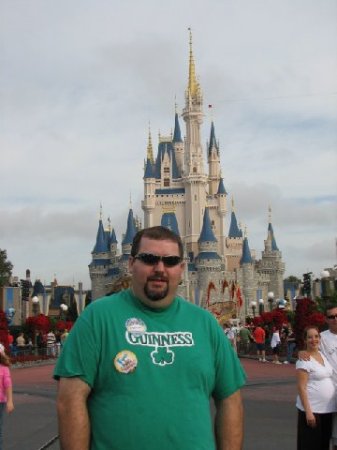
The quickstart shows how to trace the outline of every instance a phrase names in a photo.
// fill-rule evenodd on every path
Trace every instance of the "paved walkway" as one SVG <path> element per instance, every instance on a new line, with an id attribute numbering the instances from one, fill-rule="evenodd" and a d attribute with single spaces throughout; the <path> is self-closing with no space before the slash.
<path id="1" fill-rule="evenodd" d="M 248 376 L 247 384 L 242 391 L 245 410 L 245 435 L 244 450 L 291 450 L 296 448 L 296 410 L 294 405 L 296 394 L 295 369 L 293 364 L 289 365 L 275 365 L 271 363 L 261 363 L 253 359 L 242 358 L 241 361 Z M 4 450 L 59 450 L 58 440 L 54 440 L 57 435 L 57 426 L 55 406 L 56 383 L 52 378 L 53 364 L 13 369 L 14 394 L 15 410 L 12 415 L 6 416 L 4 429 L 5 437 L 5 443 Z"/>

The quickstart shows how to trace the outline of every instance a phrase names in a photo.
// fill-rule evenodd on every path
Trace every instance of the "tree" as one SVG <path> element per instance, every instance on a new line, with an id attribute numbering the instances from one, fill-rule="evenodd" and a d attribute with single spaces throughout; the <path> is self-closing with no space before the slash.
<path id="1" fill-rule="evenodd" d="M 12 274 L 13 264 L 9 261 L 7 259 L 7 251 L 5 250 L 1 250 L 0 248 L 0 287 L 7 285 Z"/>
<path id="2" fill-rule="evenodd" d="M 294 327 L 296 338 L 298 348 L 303 348 L 303 335 L 304 329 L 308 326 L 317 326 L 321 331 L 325 324 L 325 319 L 324 315 L 320 312 L 318 310 L 317 304 L 309 298 L 304 297 L 297 300 L 296 305 Z"/>

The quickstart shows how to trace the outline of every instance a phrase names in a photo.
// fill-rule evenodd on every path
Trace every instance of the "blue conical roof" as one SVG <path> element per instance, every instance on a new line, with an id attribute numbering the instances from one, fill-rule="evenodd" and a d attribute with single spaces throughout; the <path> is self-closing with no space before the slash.
<path id="1" fill-rule="evenodd" d="M 240 262 L 241 266 L 243 264 L 253 263 L 247 237 L 245 237 L 243 241 L 242 257 L 241 258 Z"/>
<path id="2" fill-rule="evenodd" d="M 133 218 L 133 213 L 132 209 L 130 209 L 128 214 L 127 227 L 126 233 L 123 239 L 122 244 L 132 244 L 134 236 L 136 235 L 137 231 L 135 225 L 134 216 Z"/>
<path id="3" fill-rule="evenodd" d="M 144 179 L 147 178 L 154 178 L 154 169 L 153 164 L 152 164 L 150 159 L 148 157 L 146 164 L 144 175 Z"/>
<path id="4" fill-rule="evenodd" d="M 117 244 L 117 241 L 115 231 L 116 230 L 112 229 L 110 237 L 110 244 Z"/>
<path id="5" fill-rule="evenodd" d="M 224 195 L 228 194 L 227 193 L 225 187 L 224 188 L 223 178 L 220 178 L 217 194 Z"/>
<path id="6" fill-rule="evenodd" d="M 182 142 L 183 142 L 181 136 L 181 132 L 179 122 L 178 115 L 179 114 L 175 113 L 175 123 L 173 139 L 173 143 Z"/>
<path id="7" fill-rule="evenodd" d="M 218 153 L 219 153 L 219 149 L 218 145 L 216 141 L 215 134 L 214 122 L 212 120 L 211 127 L 210 138 L 208 151 L 210 155 L 210 153 L 213 148 L 216 148 L 217 152 Z"/>
<path id="8" fill-rule="evenodd" d="M 209 211 L 207 206 L 205 209 L 203 220 L 203 224 L 199 239 L 198 240 L 199 244 L 201 242 L 217 242 L 217 240 L 213 232 L 209 215 Z"/>
<path id="9" fill-rule="evenodd" d="M 93 253 L 103 253 L 108 251 L 108 244 L 106 238 L 105 230 L 104 229 L 102 220 L 100 219 L 96 238 L 96 242 L 95 246 L 93 250 Z"/>
<path id="10" fill-rule="evenodd" d="M 237 222 L 236 216 L 234 211 L 232 211 L 231 216 L 231 220 L 230 227 L 228 235 L 229 238 L 241 238 L 242 236 L 242 232 L 239 228 Z"/>
<path id="11" fill-rule="evenodd" d="M 177 219 L 175 213 L 171 212 L 172 213 L 164 213 L 162 216 L 161 221 L 161 225 L 169 229 L 179 236 L 180 235 L 178 225 Z"/>
<path id="12" fill-rule="evenodd" d="M 271 237 L 272 244 L 271 247 L 273 251 L 279 251 L 278 246 L 277 248 L 276 240 L 275 240 L 273 228 L 271 223 L 269 223 L 268 228 L 268 233 Z"/>
<path id="13" fill-rule="evenodd" d="M 176 161 L 175 154 L 172 142 L 160 142 L 158 146 L 158 151 L 155 164 L 154 171 L 154 176 L 157 180 L 161 178 L 161 165 L 165 155 L 165 153 L 167 153 L 172 163 L 172 179 L 176 179 L 181 177 L 181 175 Z"/>

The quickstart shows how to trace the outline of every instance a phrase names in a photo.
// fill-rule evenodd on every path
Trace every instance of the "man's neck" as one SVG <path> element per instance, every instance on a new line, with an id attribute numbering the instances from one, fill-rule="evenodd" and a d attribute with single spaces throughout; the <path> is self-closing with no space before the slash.
<path id="1" fill-rule="evenodd" d="M 329 330 L 332 334 L 337 335 L 337 331 L 334 331 L 330 329 Z"/>

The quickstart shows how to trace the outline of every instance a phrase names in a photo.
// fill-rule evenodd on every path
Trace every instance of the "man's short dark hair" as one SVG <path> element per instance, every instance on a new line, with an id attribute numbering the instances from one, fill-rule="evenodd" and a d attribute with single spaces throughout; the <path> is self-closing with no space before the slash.
<path id="1" fill-rule="evenodd" d="M 326 316 L 328 315 L 328 311 L 332 309 L 337 308 L 337 304 L 331 303 L 327 303 L 329 304 L 326 304 L 324 308 L 324 312 Z"/>
<path id="2" fill-rule="evenodd" d="M 138 253 L 140 245 L 140 242 L 143 237 L 154 240 L 169 240 L 173 242 L 177 243 L 179 250 L 179 255 L 182 259 L 184 253 L 182 241 L 180 237 L 175 233 L 169 229 L 165 227 L 161 226 L 153 226 L 155 227 L 146 228 L 138 232 L 134 237 L 131 249 L 131 256 L 135 257 Z"/>

